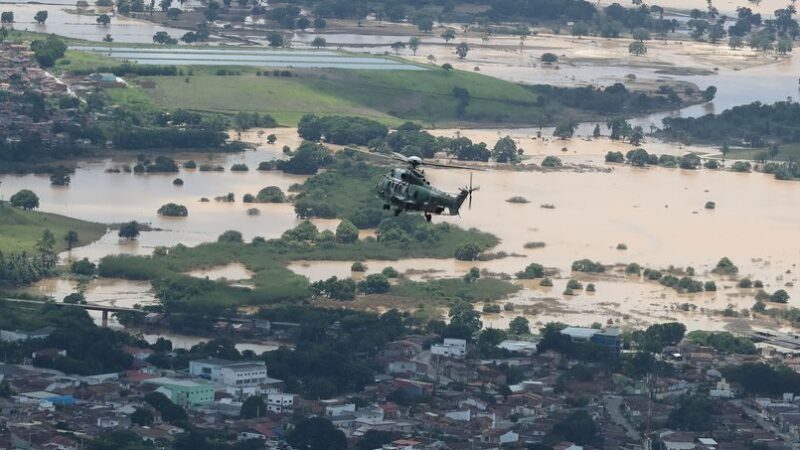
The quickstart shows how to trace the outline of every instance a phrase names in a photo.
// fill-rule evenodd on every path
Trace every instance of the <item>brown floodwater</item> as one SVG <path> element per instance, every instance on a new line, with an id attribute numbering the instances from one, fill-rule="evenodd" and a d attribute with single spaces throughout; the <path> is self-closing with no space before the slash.
<path id="1" fill-rule="evenodd" d="M 741 274 L 765 281 L 768 292 L 784 287 L 792 296 L 789 305 L 800 306 L 796 264 L 800 259 L 800 207 L 800 185 L 757 173 L 745 174 L 719 171 L 642 168 L 605 164 L 600 156 L 610 149 L 625 150 L 626 146 L 606 140 L 537 141 L 528 137 L 531 130 L 506 130 L 524 142 L 534 163 L 547 154 L 564 155 L 566 162 L 584 162 L 608 171 L 575 171 L 536 172 L 495 170 L 474 173 L 474 183 L 481 186 L 470 210 L 462 211 L 462 217 L 437 217 L 433 219 L 492 232 L 502 240 L 495 250 L 520 255 L 482 262 L 427 259 L 395 261 L 366 261 L 371 274 L 390 264 L 413 279 L 463 275 L 471 266 L 512 275 L 533 261 L 557 270 L 553 288 L 543 289 L 529 283 L 508 301 L 519 306 L 516 312 L 485 316 L 486 325 L 500 326 L 522 311 L 534 321 L 561 320 L 583 325 L 611 320 L 630 325 L 677 318 L 692 328 L 719 329 L 729 322 L 717 312 L 730 307 L 736 311 L 752 306 L 754 292 L 735 289 L 733 281 L 717 279 L 708 273 L 720 257 L 728 256 L 739 266 Z M 5 175 L 1 178 L 4 196 L 23 188 L 33 189 L 41 198 L 41 209 L 95 221 L 116 222 L 136 219 L 167 231 L 143 232 L 138 242 L 120 241 L 112 231 L 95 244 L 74 250 L 72 256 L 96 258 L 113 253 L 149 254 L 156 245 L 195 244 L 211 240 L 227 229 L 241 230 L 247 239 L 257 236 L 274 237 L 298 223 L 291 205 L 248 205 L 240 202 L 241 196 L 272 184 L 285 189 L 305 178 L 274 172 L 261 173 L 253 170 L 261 160 L 281 157 L 279 146 L 291 142 L 293 130 L 283 130 L 278 144 L 235 155 L 181 155 L 179 160 L 211 161 L 228 167 L 235 162 L 246 162 L 252 169 L 247 173 L 183 171 L 179 174 L 157 175 L 109 174 L 104 170 L 124 163 L 113 159 L 89 162 L 79 168 L 69 189 L 52 189 L 46 177 Z M 596 278 L 570 273 L 571 262 L 583 257 L 613 265 L 634 262 L 656 268 L 692 265 L 701 279 L 716 279 L 719 292 L 682 296 L 655 283 L 627 279 L 617 274 Z M 126 306 L 153 300 L 148 284 L 121 280 L 94 280 L 85 289 L 90 302 L 111 302 Z M 313 280 L 332 276 L 351 277 L 350 262 L 298 261 L 289 267 Z M 468 183 L 467 171 L 428 169 L 428 176 L 434 184 L 452 192 Z M 251 275 L 240 263 L 191 272 L 196 276 L 246 281 Z M 78 289 L 74 281 L 46 280 L 29 289 L 59 298 Z M 565 296 L 561 294 L 570 276 L 596 284 L 596 293 Z M 189 209 L 189 217 L 176 219 L 158 217 L 156 209 L 169 201 L 185 204 Z M 491 142 L 506 131 L 477 130 L 460 133 Z M 199 197 L 212 197 L 234 191 L 237 203 L 199 202 Z M 512 196 L 524 196 L 530 203 L 517 205 L 505 201 Z M 525 249 L 524 244 L 532 241 L 545 242 L 544 248 Z M 337 220 L 316 221 L 321 228 L 333 229 Z M 685 303 L 695 305 L 695 312 L 683 312 L 676 306 Z M 262 209 L 260 216 L 248 216 L 245 211 L 252 206 Z M 171 185 L 174 177 L 185 179 L 182 188 Z M 707 201 L 716 201 L 716 210 L 703 209 Z M 668 144 L 652 143 L 652 147 L 670 151 Z M 438 134 L 453 135 L 455 130 L 438 130 Z M 616 250 L 619 243 L 626 243 L 628 250 Z M 559 151 L 563 145 L 574 153 Z M 683 151 L 672 146 L 671 154 Z"/>

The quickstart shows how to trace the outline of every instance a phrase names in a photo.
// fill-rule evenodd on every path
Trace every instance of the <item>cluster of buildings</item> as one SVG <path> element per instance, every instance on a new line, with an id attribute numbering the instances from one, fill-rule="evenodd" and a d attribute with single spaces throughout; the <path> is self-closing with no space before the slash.
<path id="1" fill-rule="evenodd" d="M 110 430 L 127 429 L 147 441 L 166 445 L 186 430 L 164 422 L 156 411 L 153 422 L 144 426 L 131 420 L 137 409 L 149 408 L 144 399 L 150 393 L 160 393 L 185 409 L 194 428 L 234 430 L 238 440 L 259 439 L 270 449 L 288 449 L 284 434 L 298 416 L 324 416 L 354 444 L 372 430 L 391 433 L 392 439 L 375 450 L 487 449 L 526 448 L 550 438 L 556 425 L 577 411 L 585 411 L 595 423 L 598 438 L 592 443 L 561 440 L 552 447 L 560 450 L 605 449 L 678 450 L 704 449 L 749 450 L 756 444 L 769 449 L 800 449 L 800 397 L 788 394 L 775 398 L 743 398 L 737 386 L 724 378 L 720 369 L 728 365 L 765 361 L 792 362 L 772 351 L 759 355 L 722 355 L 713 349 L 686 342 L 666 349 L 658 359 L 671 366 L 671 375 L 636 379 L 573 361 L 556 352 L 537 352 L 535 342 L 505 341 L 498 346 L 512 351 L 508 357 L 489 359 L 477 358 L 475 348 L 462 339 L 445 339 L 432 344 L 430 335 L 409 335 L 388 344 L 378 356 L 384 370 L 362 393 L 314 401 L 286 391 L 283 381 L 269 377 L 269 369 L 263 361 L 234 361 L 212 358 L 192 360 L 186 370 L 162 370 L 145 363 L 153 351 L 145 348 L 125 348 L 137 362 L 136 369 L 118 373 L 78 377 L 29 366 L 0 365 L 0 383 L 12 386 L 14 393 L 0 399 L 0 448 L 81 449 L 80 437 L 89 438 Z M 670 428 L 670 418 L 679 407 L 681 397 L 692 393 L 710 396 L 718 406 L 711 429 L 695 432 Z M 620 351 L 618 329 L 565 328 L 562 334 Z M 256 395 L 262 397 L 265 407 L 256 417 L 240 418 L 243 402 Z M 591 375 L 573 376 L 580 365 Z M 3 332 L 4 339 L 19 337 L 7 332 Z M 61 428 L 68 422 L 70 431 Z"/>
<path id="2" fill-rule="evenodd" d="M 41 95 L 46 99 L 56 99 L 63 95 L 68 95 L 68 89 L 67 85 L 40 67 L 36 61 L 32 52 L 27 45 L 10 42 L 0 42 L 0 136 L 8 139 L 19 136 L 23 132 L 38 133 L 45 140 L 54 139 L 53 124 L 57 122 L 67 123 L 73 120 L 70 109 L 46 108 L 46 118 L 37 117 L 43 113 L 39 111 L 32 111 L 13 98 L 18 96 L 29 95 Z"/>

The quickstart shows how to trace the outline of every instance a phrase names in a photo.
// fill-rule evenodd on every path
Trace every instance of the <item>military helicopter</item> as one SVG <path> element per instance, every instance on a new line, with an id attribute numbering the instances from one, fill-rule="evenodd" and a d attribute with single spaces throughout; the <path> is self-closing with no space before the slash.
<path id="1" fill-rule="evenodd" d="M 433 214 L 459 215 L 459 211 L 465 200 L 469 197 L 469 205 L 471 209 L 472 193 L 480 189 L 472 186 L 472 174 L 471 173 L 469 186 L 460 189 L 458 194 L 450 194 L 431 186 L 420 166 L 425 166 L 474 170 L 482 170 L 478 168 L 428 162 L 417 156 L 407 156 L 393 152 L 390 156 L 377 153 L 366 153 L 371 155 L 401 161 L 408 164 L 407 168 L 394 168 L 382 176 L 376 185 L 376 192 L 379 198 L 384 201 L 383 210 L 389 210 L 394 208 L 395 217 L 404 211 L 419 211 L 423 213 L 427 221 L 431 221 Z"/>

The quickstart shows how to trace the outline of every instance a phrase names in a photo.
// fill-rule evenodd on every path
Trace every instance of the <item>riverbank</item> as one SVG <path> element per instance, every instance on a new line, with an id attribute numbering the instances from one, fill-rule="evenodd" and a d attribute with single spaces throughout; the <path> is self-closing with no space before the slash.
<path id="1" fill-rule="evenodd" d="M 53 250 L 60 253 L 70 247 L 74 248 L 88 245 L 100 239 L 106 233 L 107 225 L 91 222 L 55 214 L 16 208 L 5 202 L 0 202 L 0 252 L 6 253 L 23 252 L 31 253 L 36 251 L 37 244 L 45 230 L 49 230 L 53 235 L 54 239 Z M 68 231 L 73 231 L 77 233 L 76 241 L 70 244 L 64 239 Z M 62 188 L 52 187 L 57 190 Z"/>

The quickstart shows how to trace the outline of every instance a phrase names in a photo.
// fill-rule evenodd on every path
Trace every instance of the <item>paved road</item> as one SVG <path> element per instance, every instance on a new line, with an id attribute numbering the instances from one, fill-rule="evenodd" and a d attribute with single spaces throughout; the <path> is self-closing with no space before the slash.
<path id="1" fill-rule="evenodd" d="M 626 431 L 626 435 L 631 439 L 638 441 L 642 441 L 642 436 L 628 421 L 623 415 L 620 408 L 622 401 L 622 397 L 612 395 L 608 395 L 603 397 L 605 407 L 608 412 L 611 419 L 614 423 L 623 427 Z"/>

